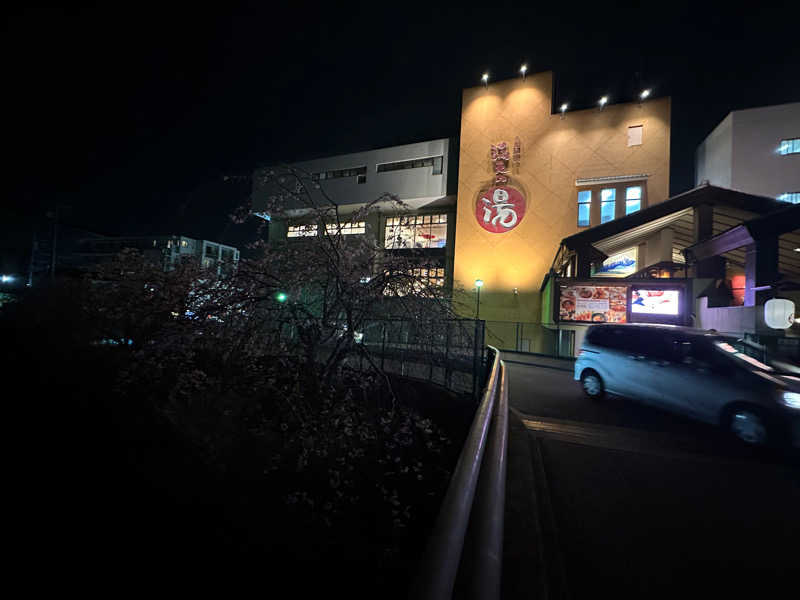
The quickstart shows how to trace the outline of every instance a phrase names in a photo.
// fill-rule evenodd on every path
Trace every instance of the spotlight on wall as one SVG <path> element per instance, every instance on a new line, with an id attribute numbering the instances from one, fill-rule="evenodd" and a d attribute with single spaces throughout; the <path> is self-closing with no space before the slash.
<path id="1" fill-rule="evenodd" d="M 526 64 L 523 64 L 520 68 L 520 72 L 522 75 L 523 79 L 524 79 L 528 68 Z"/>
<path id="2" fill-rule="evenodd" d="M 484 85 L 488 87 L 488 83 L 489 75 L 488 73 L 484 73 L 482 76 L 481 80 L 484 84 Z"/>
<path id="3" fill-rule="evenodd" d="M 598 103 L 600 107 L 600 110 L 603 110 L 604 106 L 607 104 L 608 98 L 607 96 L 602 96 L 604 97 L 601 97 Z"/>
<path id="4" fill-rule="evenodd" d="M 566 110 L 567 110 L 568 106 L 568 104 L 567 103 L 563 103 L 560 108 L 561 115 L 561 119 L 564 119 Z"/>

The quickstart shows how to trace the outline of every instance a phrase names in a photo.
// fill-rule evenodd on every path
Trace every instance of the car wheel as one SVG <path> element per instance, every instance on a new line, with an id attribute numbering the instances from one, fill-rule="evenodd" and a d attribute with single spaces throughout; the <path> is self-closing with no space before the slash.
<path id="1" fill-rule="evenodd" d="M 727 428 L 729 432 L 740 441 L 753 446 L 765 446 L 770 439 L 770 429 L 768 420 L 763 412 L 755 407 L 743 406 L 737 406 L 729 411 L 727 421 Z"/>
<path id="2" fill-rule="evenodd" d="M 581 382 L 584 393 L 589 398 L 593 400 L 598 400 L 603 398 L 605 394 L 604 384 L 602 379 L 598 373 L 592 370 L 585 370 L 581 376 Z"/>

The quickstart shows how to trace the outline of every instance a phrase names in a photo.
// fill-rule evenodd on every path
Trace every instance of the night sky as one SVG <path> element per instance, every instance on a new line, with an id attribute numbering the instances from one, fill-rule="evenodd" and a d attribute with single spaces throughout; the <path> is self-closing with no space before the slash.
<path id="1" fill-rule="evenodd" d="M 557 104 L 569 101 L 571 108 L 593 106 L 600 95 L 608 94 L 611 103 L 632 100 L 642 87 L 651 87 L 655 96 L 672 95 L 671 194 L 693 187 L 693 150 L 730 110 L 800 100 L 800 11 L 786 3 L 753 3 L 741 14 L 728 2 L 715 10 L 674 3 L 646 3 L 648 10 L 601 2 L 542 6 L 530 2 L 447 5 L 440 3 L 376 3 L 369 9 L 337 2 L 323 5 L 295 2 L 277 9 L 275 3 L 226 3 L 215 6 L 105 3 L 100 7 L 69 8 L 28 3 L 6 14 L 2 31 L 5 198 L 0 209 L 0 249 L 29 246 L 32 223 L 54 204 L 72 206 L 64 221 L 108 234 L 176 233 L 238 243 L 245 232 L 229 224 L 226 215 L 250 193 L 247 181 L 223 180 L 224 175 L 247 175 L 255 166 L 459 135 L 461 88 L 478 84 L 485 69 L 497 80 L 514 76 L 523 60 L 531 72 L 554 70 Z"/>

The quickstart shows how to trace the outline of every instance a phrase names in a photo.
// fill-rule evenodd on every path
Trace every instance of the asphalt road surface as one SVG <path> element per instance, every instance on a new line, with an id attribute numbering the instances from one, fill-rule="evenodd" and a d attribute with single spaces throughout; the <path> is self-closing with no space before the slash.
<path id="1" fill-rule="evenodd" d="M 585 399 L 577 382 L 573 381 L 570 362 L 504 353 L 509 375 L 510 405 L 524 423 L 534 473 L 537 521 L 544 554 L 545 594 L 550 598 L 646 597 L 713 598 L 796 596 L 800 571 L 797 560 L 800 537 L 800 473 L 795 456 L 779 451 L 754 451 L 731 441 L 717 429 L 620 398 L 594 402 Z"/>

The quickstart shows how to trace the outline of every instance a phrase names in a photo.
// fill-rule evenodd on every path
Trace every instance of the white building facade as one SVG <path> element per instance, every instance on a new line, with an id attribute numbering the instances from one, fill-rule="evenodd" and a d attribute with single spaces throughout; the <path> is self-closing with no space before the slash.
<path id="1" fill-rule="evenodd" d="M 776 199 L 795 204 L 800 203 L 800 102 L 734 111 L 728 114 L 700 145 L 696 152 L 695 185 L 707 182 L 712 185 Z"/>

